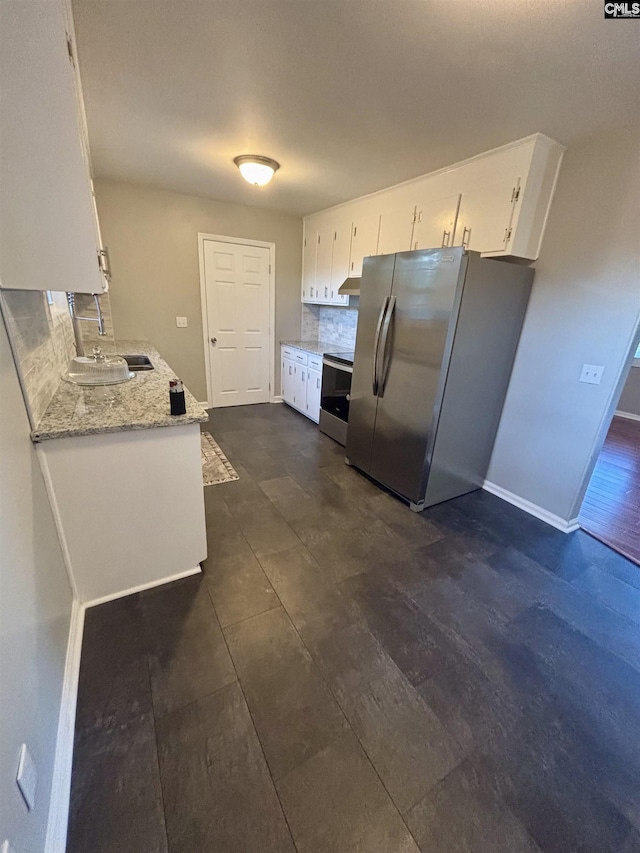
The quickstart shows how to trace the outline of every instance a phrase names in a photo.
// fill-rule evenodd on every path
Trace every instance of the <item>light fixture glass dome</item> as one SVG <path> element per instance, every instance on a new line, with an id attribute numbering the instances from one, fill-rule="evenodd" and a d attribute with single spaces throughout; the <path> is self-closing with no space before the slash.
<path id="1" fill-rule="evenodd" d="M 277 169 L 279 169 L 279 164 L 274 160 L 270 158 L 257 155 L 242 155 L 234 158 L 234 162 L 238 167 L 245 180 L 249 183 L 258 186 L 263 186 L 269 183 Z"/>

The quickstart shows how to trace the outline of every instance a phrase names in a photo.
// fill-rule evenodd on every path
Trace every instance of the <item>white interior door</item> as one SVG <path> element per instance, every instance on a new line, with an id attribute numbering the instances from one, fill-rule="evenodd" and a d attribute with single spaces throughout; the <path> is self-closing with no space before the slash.
<path id="1" fill-rule="evenodd" d="M 203 243 L 204 273 L 206 296 L 206 328 L 210 383 L 209 402 L 212 407 L 217 407 L 269 402 L 270 398 L 270 369 L 272 357 L 270 351 L 270 249 L 263 247 L 204 239 Z"/>

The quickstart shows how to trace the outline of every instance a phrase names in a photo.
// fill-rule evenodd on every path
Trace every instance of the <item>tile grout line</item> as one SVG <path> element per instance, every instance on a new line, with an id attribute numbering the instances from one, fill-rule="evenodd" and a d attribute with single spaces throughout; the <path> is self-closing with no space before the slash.
<path id="1" fill-rule="evenodd" d="M 318 676 L 329 692 L 341 714 L 349 730 L 358 743 L 367 761 L 388 797 L 391 804 L 396 811 L 409 836 L 414 842 L 418 850 L 420 849 L 418 844 L 406 822 L 403 814 L 399 809 L 372 761 L 366 749 L 352 725 L 341 703 L 325 677 L 316 659 L 304 641 L 293 621 L 286 607 L 281 600 L 281 605 L 286 616 L 300 642 L 312 661 Z M 323 750 L 318 750 L 313 756 L 309 756 L 287 771 L 281 779 L 287 776 Z M 266 575 L 266 571 L 259 558 L 257 558 Z M 338 740 L 343 735 L 338 735 L 331 742 Z"/>
<path id="2" fill-rule="evenodd" d="M 247 709 L 256 738 L 268 773 L 272 783 L 273 789 L 277 799 L 294 848 L 297 853 L 299 852 L 288 818 L 278 792 L 275 780 L 268 762 L 260 736 L 257 729 L 252 711 L 248 701 L 232 654 L 226 637 L 224 631 L 221 626 L 221 631 L 224 643 L 233 666 L 237 682 Z M 275 589 L 273 590 L 280 602 L 280 606 L 284 608 Z M 210 590 L 207 588 L 210 598 L 211 598 Z M 262 611 L 265 613 L 270 611 Z"/>

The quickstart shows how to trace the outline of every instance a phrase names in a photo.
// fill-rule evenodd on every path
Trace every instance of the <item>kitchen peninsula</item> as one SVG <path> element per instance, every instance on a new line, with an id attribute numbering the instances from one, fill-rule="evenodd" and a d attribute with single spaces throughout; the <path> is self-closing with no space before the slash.
<path id="1" fill-rule="evenodd" d="M 137 373 L 129 382 L 107 386 L 79 386 L 63 380 L 46 411 L 32 432 L 53 506 L 57 512 L 77 596 L 84 603 L 107 600 L 200 571 L 199 563 L 207 557 L 200 450 L 200 424 L 208 419 L 206 411 L 185 388 L 186 414 L 170 416 L 168 384 L 175 374 L 149 342 L 119 341 L 116 349 L 123 354 L 148 355 L 154 369 Z"/>

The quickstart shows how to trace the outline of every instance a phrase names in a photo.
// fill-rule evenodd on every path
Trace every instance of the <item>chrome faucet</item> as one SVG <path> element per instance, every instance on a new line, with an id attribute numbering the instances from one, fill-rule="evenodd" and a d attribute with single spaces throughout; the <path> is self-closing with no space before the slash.
<path id="1" fill-rule="evenodd" d="M 78 321 L 85 321 L 96 322 L 98 325 L 98 332 L 100 336 L 106 336 L 103 316 L 99 300 L 98 294 L 93 294 L 96 306 L 97 313 L 97 317 L 86 317 L 78 316 L 76 312 L 75 296 L 75 292 L 67 292 L 67 299 L 73 327 L 76 351 L 77 356 L 85 356 L 85 351 L 80 328 Z"/>

